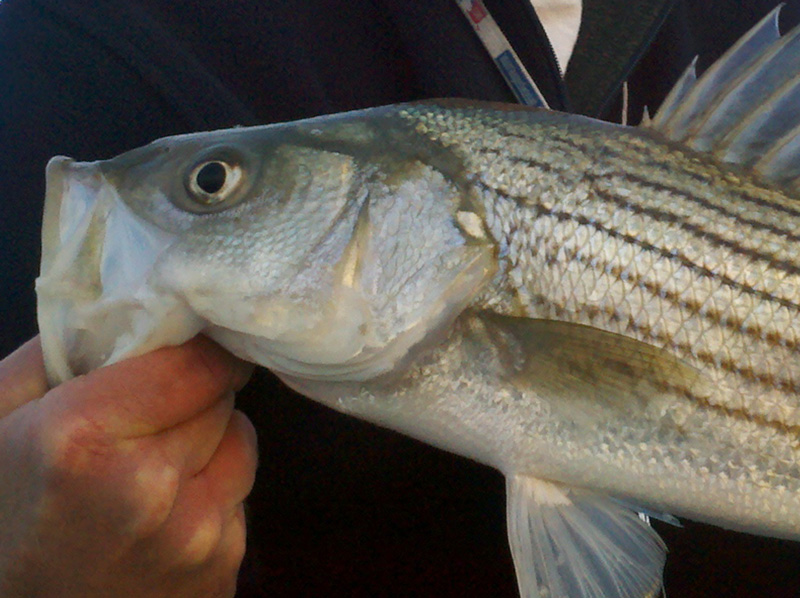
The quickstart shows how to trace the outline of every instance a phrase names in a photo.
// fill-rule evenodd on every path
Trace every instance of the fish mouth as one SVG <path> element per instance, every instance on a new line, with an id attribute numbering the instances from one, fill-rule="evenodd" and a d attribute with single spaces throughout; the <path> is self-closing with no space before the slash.
<path id="1" fill-rule="evenodd" d="M 128 208 L 102 170 L 102 162 L 77 162 L 70 158 L 58 156 L 51 159 L 46 170 L 46 189 L 42 239 L 42 257 L 40 275 L 36 282 L 38 320 L 48 380 L 52 386 L 101 366 L 141 353 L 162 344 L 166 333 L 170 333 L 169 344 L 175 344 L 192 337 L 200 328 L 186 307 L 174 297 L 159 296 L 159 290 L 152 280 L 158 258 L 173 240 L 169 234 L 149 226 Z M 171 318 L 171 323 L 164 331 L 164 322 Z"/>

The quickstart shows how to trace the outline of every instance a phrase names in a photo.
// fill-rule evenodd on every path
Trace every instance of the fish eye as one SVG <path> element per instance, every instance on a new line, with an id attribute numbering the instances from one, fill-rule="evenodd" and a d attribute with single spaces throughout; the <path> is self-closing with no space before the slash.
<path id="1" fill-rule="evenodd" d="M 227 210 L 247 199 L 252 188 L 259 177 L 260 165 L 256 155 L 246 147 L 225 143 L 203 148 L 186 156 L 177 156 L 180 177 L 169 177 L 170 185 L 167 196 L 172 204 L 180 210 L 199 215 L 211 214 Z"/>
<path id="2" fill-rule="evenodd" d="M 238 188 L 243 178 L 242 168 L 239 164 L 220 159 L 212 159 L 200 162 L 190 171 L 186 181 L 186 189 L 192 199 L 203 206 L 212 207 L 226 201 Z"/>

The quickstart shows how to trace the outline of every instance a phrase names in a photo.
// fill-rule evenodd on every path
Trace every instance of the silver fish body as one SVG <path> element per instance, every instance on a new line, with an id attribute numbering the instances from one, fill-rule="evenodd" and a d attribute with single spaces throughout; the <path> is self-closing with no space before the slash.
<path id="1" fill-rule="evenodd" d="M 485 116 L 477 109 L 471 115 L 448 115 L 452 124 L 443 133 L 453 139 L 453 128 L 469 132 L 462 148 L 470 175 L 483 197 L 487 231 L 500 250 L 500 275 L 491 292 L 483 294 L 481 307 L 509 315 L 582 324 L 629 337 L 663 349 L 697 371 L 695 376 L 667 363 L 648 376 L 646 392 L 609 389 L 609 430 L 598 427 L 597 402 L 586 389 L 571 396 L 575 404 L 549 407 L 569 421 L 582 422 L 596 434 L 595 441 L 567 459 L 574 466 L 604 455 L 623 477 L 635 470 L 637 483 L 653 492 L 646 502 L 656 505 L 666 497 L 669 478 L 677 482 L 675 499 L 660 506 L 688 515 L 710 514 L 746 529 L 797 537 L 800 494 L 798 490 L 798 434 L 800 366 L 800 246 L 797 242 L 800 205 L 783 191 L 746 172 L 720 164 L 706 155 L 672 145 L 646 130 L 605 126 L 551 113 L 540 114 L 535 124 L 519 123 L 501 113 Z M 592 488 L 617 477 L 598 465 L 579 467 L 575 481 L 592 477 Z M 571 348 L 576 369 L 601 357 Z M 425 123 L 443 119 L 432 110 L 420 117 Z M 560 463 L 545 478 L 570 470 L 568 463 Z M 519 415 L 520 422 L 536 420 L 533 412 Z M 548 444 L 569 444 L 570 439 L 554 437 Z M 746 488 L 747 502 L 732 498 Z M 435 138 L 441 129 L 426 124 Z M 549 435 L 543 430 L 535 431 L 537 440 Z M 608 375 L 600 365 L 596 374 Z M 543 426 L 553 432 L 561 426 Z"/>
<path id="2" fill-rule="evenodd" d="M 523 597 L 652 597 L 660 588 L 665 546 L 632 507 L 654 514 L 673 513 L 755 533 L 800 539 L 800 359 L 800 208 L 792 137 L 784 139 L 774 120 L 800 117 L 784 105 L 788 84 L 761 108 L 742 86 L 799 37 L 796 33 L 778 39 L 774 12 L 698 82 L 690 70 L 648 128 L 629 128 L 547 111 L 456 101 L 394 106 L 280 125 L 172 137 L 92 165 L 55 157 L 48 167 L 42 274 L 37 283 L 40 324 L 49 376 L 53 384 L 102 365 L 204 332 L 238 355 L 270 368 L 293 388 L 327 405 L 496 467 L 507 476 L 509 535 Z M 773 82 L 797 81 L 800 62 L 769 71 Z M 736 110 L 737 122 L 721 117 Z"/>

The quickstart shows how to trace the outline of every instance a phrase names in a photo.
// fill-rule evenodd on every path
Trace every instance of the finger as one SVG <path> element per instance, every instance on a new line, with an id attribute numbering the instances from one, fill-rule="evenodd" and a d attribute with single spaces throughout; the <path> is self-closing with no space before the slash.
<path id="1" fill-rule="evenodd" d="M 181 346 L 164 348 L 108 366 L 64 383 L 47 396 L 54 401 L 62 401 L 61 397 L 66 394 L 70 395 L 70 408 L 101 429 L 110 437 L 129 438 L 158 433 L 188 420 L 212 406 L 223 396 L 244 385 L 253 368 L 227 352 L 206 337 L 198 336 Z"/>
<path id="2" fill-rule="evenodd" d="M 235 583 L 245 555 L 247 535 L 245 509 L 244 504 L 239 504 L 233 509 L 224 527 L 216 558 L 216 564 L 220 571 L 220 575 L 223 579 L 227 577 L 233 580 L 235 594 Z"/>
<path id="3" fill-rule="evenodd" d="M 168 568 L 189 568 L 199 566 L 207 561 L 215 554 L 224 534 L 224 527 L 240 506 L 252 488 L 257 466 L 257 452 L 255 431 L 251 423 L 243 413 L 234 410 L 224 435 L 207 467 L 197 475 L 184 481 L 179 489 L 168 518 L 152 540 L 155 552 L 154 562 L 161 562 Z"/>
<path id="4" fill-rule="evenodd" d="M 258 462 L 257 436 L 253 425 L 244 413 L 234 409 L 227 429 L 215 453 L 205 469 L 198 474 L 197 478 L 204 477 L 213 500 L 227 511 L 244 501 L 251 491 L 254 483 Z"/>
<path id="5" fill-rule="evenodd" d="M 219 509 L 219 505 L 208 499 L 208 494 L 204 492 L 202 480 L 196 480 L 185 486 L 169 521 L 159 534 L 143 543 L 143 554 L 147 555 L 143 562 L 144 568 L 161 571 L 162 575 L 173 577 L 189 576 L 196 587 L 205 589 L 202 595 L 232 595 L 238 573 L 246 548 L 246 523 L 244 507 L 241 503 L 226 511 Z"/>
<path id="6" fill-rule="evenodd" d="M 42 397 L 48 389 L 39 337 L 37 336 L 27 342 L 10 355 L 0 362 L 0 418 L 4 417 L 26 402 Z"/>
<path id="7" fill-rule="evenodd" d="M 158 525 L 138 525 L 139 536 L 146 539 L 152 537 L 153 548 L 147 551 L 152 554 L 150 560 L 154 563 L 161 563 L 168 568 L 181 568 L 198 566 L 211 556 L 222 533 L 222 528 L 239 507 L 252 488 L 257 466 L 257 451 L 255 433 L 252 425 L 243 413 L 234 410 L 229 423 L 214 455 L 205 469 L 195 476 L 182 481 L 170 505 L 168 515 L 165 519 L 150 518 Z"/>
<path id="8" fill-rule="evenodd" d="M 190 570 L 188 574 L 194 580 L 201 576 L 206 580 L 200 580 L 202 592 L 197 592 L 193 595 L 201 595 L 216 598 L 232 598 L 236 593 L 236 583 L 246 549 L 246 523 L 244 505 L 239 504 L 228 514 L 224 521 L 220 538 L 215 551 L 201 570 Z"/>
<path id="9" fill-rule="evenodd" d="M 195 477 L 183 484 L 168 521 L 154 540 L 156 544 L 156 561 L 168 568 L 182 570 L 199 567 L 208 562 L 216 552 L 223 535 L 223 527 L 225 522 L 224 513 L 212 499 L 205 482 Z"/>
<path id="10" fill-rule="evenodd" d="M 215 548 L 208 558 L 206 562 L 194 567 L 184 568 L 184 576 L 189 578 L 191 584 L 196 588 L 194 592 L 187 595 L 198 596 L 207 596 L 211 598 L 232 598 L 236 593 L 237 580 L 246 549 L 246 523 L 243 505 L 239 505 L 223 520 L 220 537 Z"/>
<path id="11" fill-rule="evenodd" d="M 182 479 L 191 478 L 205 468 L 217 450 L 229 424 L 234 407 L 234 396 L 231 392 L 228 396 L 195 417 L 150 438 L 151 442 L 158 444 L 160 450 L 171 465 L 180 472 Z"/>
<path id="12" fill-rule="evenodd" d="M 238 508 L 240 504 L 224 504 L 217 500 L 215 491 L 211 487 L 208 478 L 196 475 L 181 486 L 168 518 L 155 534 L 144 540 L 151 563 L 166 570 L 185 570 L 201 567 L 217 555 L 224 537 L 226 527 Z"/>

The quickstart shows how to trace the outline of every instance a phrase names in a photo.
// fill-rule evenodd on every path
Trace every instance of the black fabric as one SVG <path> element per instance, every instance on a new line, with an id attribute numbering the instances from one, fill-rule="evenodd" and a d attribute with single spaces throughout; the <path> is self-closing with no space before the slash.
<path id="1" fill-rule="evenodd" d="M 675 0 L 662 0 L 647 2 L 631 2 L 627 0 L 584 0 L 584 17 L 581 24 L 580 36 L 575 48 L 570 67 L 566 74 L 576 112 L 596 117 L 601 116 L 609 103 L 645 52 L 673 7 Z"/>
<path id="2" fill-rule="evenodd" d="M 95 50 L 115 59 L 120 67 L 139 75 L 142 84 L 150 87 L 153 96 L 161 98 L 175 115 L 182 119 L 181 126 L 191 129 L 202 129 L 211 126 L 246 124 L 258 124 L 251 110 L 197 57 L 184 49 L 174 34 L 155 19 L 146 8 L 135 3 L 96 3 L 91 10 L 77 10 L 68 3 L 42 0 L 34 3 L 45 16 L 69 30 L 78 38 L 91 42 Z"/>
<path id="3" fill-rule="evenodd" d="M 274 2 L 162 0 L 99 2 L 85 0 L 0 0 L 0 327 L 0 353 L 5 354 L 35 333 L 33 281 L 37 270 L 44 165 L 51 154 L 65 154 L 84 160 L 108 157 L 168 134 L 244 124 L 280 121 L 388 103 L 443 96 L 514 101 L 502 78 L 453 0 L 313 0 Z M 250 504 L 250 545 L 242 576 L 240 596 L 445 596 L 516 596 L 516 587 L 504 530 L 504 485 L 499 473 L 325 409 L 283 388 L 269 373 L 261 372 L 239 399 L 259 430 L 262 466 Z M 713 59 L 772 6 L 772 1 L 679 0 L 660 28 L 665 1 L 630 3 L 613 0 L 585 0 L 585 23 L 565 85 L 555 75 L 552 53 L 526 0 L 485 0 L 552 105 L 616 120 L 620 117 L 617 87 L 628 77 L 634 123 L 645 104 L 654 109 L 695 53 Z M 671 549 L 667 578 L 671 596 L 795 596 L 799 581 L 797 544 L 722 532 L 689 523 L 686 530 L 660 527 Z M 789 6 L 786 23 L 797 22 L 797 7 Z"/>

